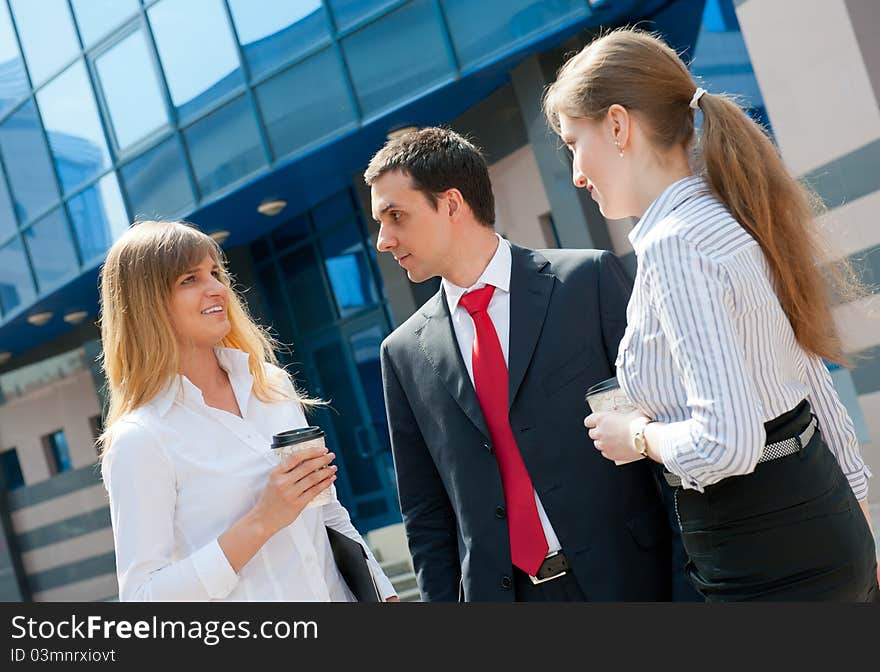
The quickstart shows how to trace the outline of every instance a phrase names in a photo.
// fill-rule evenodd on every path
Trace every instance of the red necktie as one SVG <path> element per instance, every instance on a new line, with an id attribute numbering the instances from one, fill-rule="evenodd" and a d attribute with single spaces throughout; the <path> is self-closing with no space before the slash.
<path id="1" fill-rule="evenodd" d="M 494 325 L 487 311 L 495 286 L 488 286 L 466 293 L 459 302 L 471 315 L 476 329 L 472 357 L 474 385 L 480 406 L 487 424 L 499 467 L 506 503 L 512 563 L 530 575 L 536 574 L 548 551 L 548 546 L 537 510 L 533 486 L 514 438 L 508 415 L 508 372 L 503 353 Z"/>

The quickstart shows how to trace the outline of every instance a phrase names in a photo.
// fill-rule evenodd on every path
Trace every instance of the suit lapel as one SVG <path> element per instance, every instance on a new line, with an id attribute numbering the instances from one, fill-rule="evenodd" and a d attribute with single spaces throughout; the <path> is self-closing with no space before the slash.
<path id="1" fill-rule="evenodd" d="M 512 254 L 508 367 L 509 373 L 509 405 L 512 406 L 532 358 L 544 323 L 555 281 L 555 276 L 541 272 L 549 263 L 539 252 L 511 245 Z"/>
<path id="2" fill-rule="evenodd" d="M 489 439 L 489 434 L 474 388 L 467 373 L 454 332 L 445 296 L 442 290 L 421 309 L 427 320 L 417 332 L 419 346 L 432 365 L 437 374 L 451 395 L 474 425 Z"/>

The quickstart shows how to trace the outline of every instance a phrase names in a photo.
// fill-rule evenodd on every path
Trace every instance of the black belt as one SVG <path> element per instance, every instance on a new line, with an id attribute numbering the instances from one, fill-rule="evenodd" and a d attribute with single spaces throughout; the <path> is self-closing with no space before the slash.
<path id="1" fill-rule="evenodd" d="M 773 460 L 796 453 L 809 443 L 818 427 L 816 418 L 810 413 L 809 403 L 805 400 L 795 409 L 765 424 L 765 429 L 768 435 L 768 439 L 773 439 L 773 443 L 767 443 L 757 463 L 761 463 Z M 797 423 L 797 418 L 806 415 L 810 419 L 805 428 L 795 434 L 791 429 L 785 439 L 778 436 L 781 432 L 785 436 L 785 424 Z M 677 475 L 664 470 L 663 476 L 671 487 L 681 487 L 681 478 Z"/>
<path id="2" fill-rule="evenodd" d="M 529 575 L 528 576 L 532 583 L 536 585 L 550 581 L 564 576 L 570 568 L 570 566 L 565 555 L 560 551 L 548 554 L 537 571 L 535 576 Z"/>

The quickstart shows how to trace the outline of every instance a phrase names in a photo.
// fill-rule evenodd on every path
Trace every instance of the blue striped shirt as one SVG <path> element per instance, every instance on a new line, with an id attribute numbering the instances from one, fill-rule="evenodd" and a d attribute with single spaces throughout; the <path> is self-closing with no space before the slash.
<path id="1" fill-rule="evenodd" d="M 767 439 L 763 424 L 793 408 L 808 398 L 829 448 L 834 453 L 858 500 L 867 497 L 869 470 L 862 458 L 851 419 L 836 393 L 829 372 L 820 358 L 801 349 L 774 290 L 769 265 L 756 240 L 737 222 L 700 177 L 690 176 L 669 186 L 655 199 L 629 236 L 639 262 L 633 294 L 627 308 L 628 327 L 621 342 L 616 363 L 621 388 L 646 415 L 667 425 L 656 429 L 657 448 L 667 469 L 681 477 L 683 487 L 700 490 L 726 477 L 753 472 Z"/>

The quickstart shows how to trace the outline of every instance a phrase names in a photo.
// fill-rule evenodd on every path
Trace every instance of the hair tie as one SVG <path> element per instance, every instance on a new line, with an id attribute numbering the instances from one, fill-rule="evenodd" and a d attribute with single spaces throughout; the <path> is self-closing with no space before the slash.
<path id="1" fill-rule="evenodd" d="M 695 92 L 689 104 L 690 108 L 696 110 L 699 105 L 699 101 L 703 94 L 708 93 L 704 88 L 698 87 Z"/>

